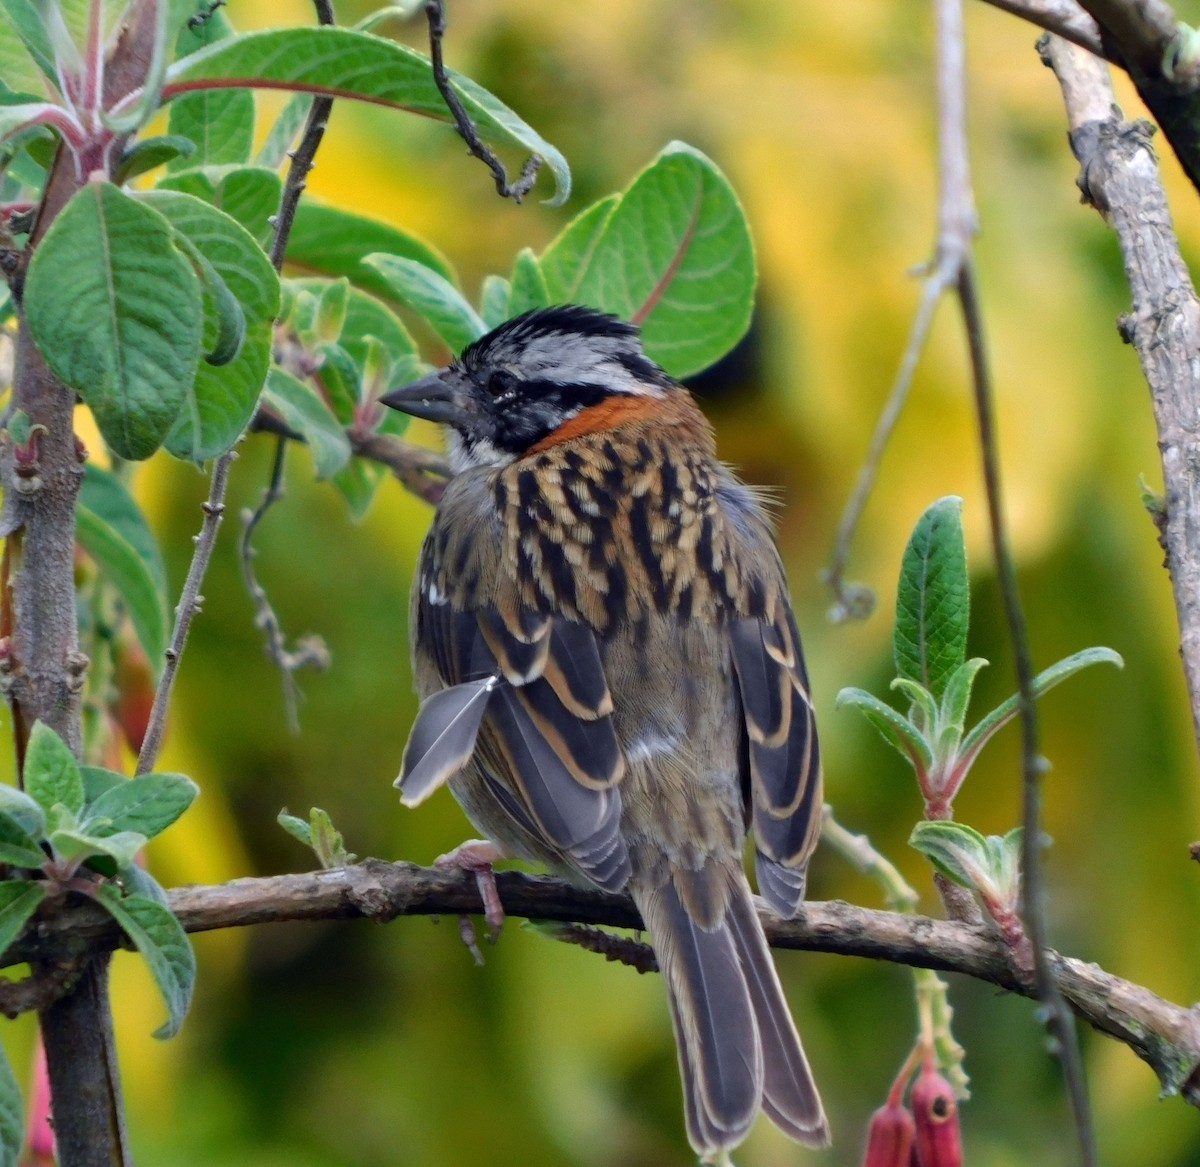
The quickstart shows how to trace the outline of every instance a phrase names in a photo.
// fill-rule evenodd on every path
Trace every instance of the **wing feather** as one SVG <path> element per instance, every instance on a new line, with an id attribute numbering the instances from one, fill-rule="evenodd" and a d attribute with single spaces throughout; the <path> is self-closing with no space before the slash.
<path id="1" fill-rule="evenodd" d="M 400 776 L 395 783 L 402 791 L 401 803 L 410 807 L 418 805 L 462 768 L 472 755 L 484 715 L 499 678 L 494 676 L 444 689 L 432 695 L 421 704 L 404 752 Z"/>

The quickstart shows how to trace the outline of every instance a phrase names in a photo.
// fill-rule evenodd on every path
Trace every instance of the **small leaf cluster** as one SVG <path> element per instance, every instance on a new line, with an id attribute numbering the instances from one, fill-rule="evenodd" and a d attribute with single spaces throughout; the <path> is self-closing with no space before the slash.
<path id="1" fill-rule="evenodd" d="M 283 809 L 277 817 L 277 822 L 286 832 L 313 850 L 322 868 L 326 870 L 346 866 L 354 862 L 357 856 L 347 851 L 342 834 L 334 826 L 328 812 L 315 807 L 310 809 L 310 816 L 307 822 Z"/>
<path id="2" fill-rule="evenodd" d="M 918 520 L 904 552 L 898 586 L 893 648 L 897 675 L 890 686 L 908 700 L 903 712 L 860 689 L 842 689 L 837 703 L 857 708 L 913 767 L 924 803 L 925 820 L 913 829 L 909 843 L 928 858 L 942 877 L 978 895 L 988 916 L 994 921 L 1019 967 L 1031 968 L 1031 954 L 1019 912 L 1021 888 L 1021 828 L 1000 836 L 985 836 L 968 825 L 952 821 L 953 801 L 984 745 L 1019 712 L 1018 695 L 1008 698 L 968 729 L 967 716 L 974 681 L 986 660 L 966 657 L 969 622 L 969 579 L 961 518 L 961 499 L 950 495 L 932 504 Z M 1107 661 L 1121 667 L 1121 657 L 1109 648 L 1083 649 L 1034 677 L 1033 694 L 1038 696 L 1088 665 Z"/>
<path id="3" fill-rule="evenodd" d="M 155 1033 L 164 1039 L 177 1032 L 188 1009 L 195 975 L 195 960 L 186 934 L 168 907 L 163 889 L 135 860 L 145 843 L 176 821 L 194 800 L 199 790 L 187 776 L 168 773 L 147 774 L 130 779 L 107 769 L 79 765 L 70 749 L 52 729 L 38 721 L 30 736 L 24 764 L 24 790 L 0 785 L 0 861 L 9 866 L 9 878 L 0 884 L 0 953 L 8 949 L 43 900 L 75 892 L 91 897 L 114 918 L 146 959 L 167 1005 L 168 1019 Z"/>
<path id="4" fill-rule="evenodd" d="M 893 646 L 897 675 L 890 686 L 908 700 L 904 712 L 858 688 L 845 688 L 838 694 L 838 705 L 856 707 L 913 767 L 925 804 L 925 817 L 936 820 L 951 818 L 953 801 L 979 753 L 996 732 L 1016 716 L 1020 705 L 1015 693 L 967 730 L 967 713 L 976 676 L 987 660 L 965 657 L 970 614 L 968 570 L 961 518 L 961 499 L 950 495 L 932 504 L 917 522 L 904 553 L 898 587 Z M 1076 653 L 1041 672 L 1032 683 L 1036 697 L 1089 665 L 1106 662 L 1122 667 L 1121 657 L 1111 649 L 1096 646 Z"/>

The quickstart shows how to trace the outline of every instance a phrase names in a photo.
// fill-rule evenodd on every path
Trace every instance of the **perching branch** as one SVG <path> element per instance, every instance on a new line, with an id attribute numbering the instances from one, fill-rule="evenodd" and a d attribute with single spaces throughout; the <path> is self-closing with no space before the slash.
<path id="1" fill-rule="evenodd" d="M 1117 234 L 1132 295 L 1132 309 L 1119 323 L 1122 337 L 1135 348 L 1149 387 L 1158 434 L 1165 493 L 1159 531 L 1170 573 L 1181 636 L 1181 656 L 1191 703 L 1194 731 L 1200 743 L 1200 513 L 1194 501 L 1200 494 L 1200 369 L 1195 358 L 1200 349 L 1200 305 L 1177 243 L 1150 138 L 1153 129 L 1146 122 L 1126 123 L 1117 107 L 1107 71 L 1101 64 L 1058 39 L 1048 36 L 1039 44 L 1044 60 L 1056 73 L 1067 109 L 1071 146 L 1082 167 L 1077 181 L 1085 200 L 1097 209 Z"/>
<path id="2" fill-rule="evenodd" d="M 179 887 L 167 893 L 171 907 L 189 932 L 286 921 L 363 918 L 384 922 L 406 915 L 454 916 L 483 911 L 475 877 L 453 868 L 369 860 L 347 867 L 266 878 L 243 878 L 222 885 Z M 762 917 L 768 937 L 774 947 L 829 952 L 965 974 L 1017 993 L 1034 995 L 1013 970 L 1005 944 L 987 928 L 829 901 L 806 903 L 801 919 L 786 922 L 766 911 Z M 1181 1093 L 1190 1104 L 1200 1106 L 1200 1083 L 1190 1079 L 1200 1068 L 1200 1015 L 1089 963 L 1049 953 L 1056 984 L 1077 1014 L 1096 1029 L 1126 1044 L 1156 1072 L 1165 1093 Z M 499 892 L 508 916 L 636 929 L 643 925 L 630 898 L 572 885 L 556 878 L 507 871 L 496 873 Z M 31 929 L 5 956 L 5 964 L 43 960 L 75 960 L 81 952 L 108 951 L 121 943 L 121 935 L 109 916 L 85 900 Z M 20 1010 L 22 987 L 0 983 L 0 1011 Z M 511 935 L 501 942 L 520 942 Z"/>
<path id="3" fill-rule="evenodd" d="M 453 117 L 456 130 L 466 143 L 470 154 L 484 163 L 492 173 L 498 194 L 519 204 L 535 183 L 538 172 L 544 160 L 535 153 L 526 160 L 516 181 L 511 182 L 504 167 L 494 152 L 482 141 L 474 124 L 448 79 L 443 59 L 442 45 L 446 29 L 446 24 L 443 0 L 429 0 L 425 7 L 430 33 L 430 51 L 434 81 Z"/>

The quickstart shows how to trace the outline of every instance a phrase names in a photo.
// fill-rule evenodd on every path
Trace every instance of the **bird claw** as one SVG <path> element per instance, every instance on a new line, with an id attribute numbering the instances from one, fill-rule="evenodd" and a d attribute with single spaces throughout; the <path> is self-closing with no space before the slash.
<path id="1" fill-rule="evenodd" d="M 483 913 L 489 929 L 489 942 L 494 944 L 498 938 L 505 919 L 505 913 L 497 888 L 493 866 L 494 862 L 506 856 L 495 844 L 485 840 L 468 840 L 450 852 L 438 857 L 433 865 L 440 867 L 451 867 L 470 872 L 474 875 L 484 909 Z M 459 920 L 460 936 L 478 965 L 484 963 L 471 915 L 463 913 Z"/>

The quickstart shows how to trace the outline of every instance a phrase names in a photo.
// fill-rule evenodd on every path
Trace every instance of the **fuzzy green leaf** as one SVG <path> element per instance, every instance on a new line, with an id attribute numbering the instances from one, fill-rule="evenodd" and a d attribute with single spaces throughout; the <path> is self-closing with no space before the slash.
<path id="1" fill-rule="evenodd" d="M 85 478 L 77 515 L 77 537 L 81 545 L 120 594 L 127 608 L 134 630 L 156 673 L 161 669 L 168 630 L 169 617 L 164 566 L 154 536 L 133 499 L 114 476 L 90 464 L 85 468 Z"/>
<path id="2" fill-rule="evenodd" d="M 170 910 L 156 900 L 138 895 L 122 897 L 118 889 L 111 885 L 100 885 L 95 898 L 114 918 L 145 958 L 168 1008 L 168 1020 L 153 1035 L 165 1039 L 178 1032 L 189 1007 L 195 980 L 195 957 L 186 933 Z"/>
<path id="3" fill-rule="evenodd" d="M 601 212 L 572 225 L 579 233 L 572 249 L 588 249 L 586 262 L 562 265 L 575 270 L 573 299 L 640 324 L 646 352 L 674 376 L 683 377 L 706 368 L 730 350 L 748 330 L 757 278 L 753 250 L 745 215 L 727 179 L 706 155 L 682 142 L 672 142 L 635 180 L 606 218 L 594 241 L 588 234 L 598 227 Z M 561 274 L 546 279 L 551 298 L 557 298 Z"/>
<path id="4" fill-rule="evenodd" d="M 900 676 L 919 682 L 939 701 L 953 672 L 964 662 L 969 620 L 969 585 L 961 518 L 962 499 L 949 495 L 930 506 L 916 524 L 904 554 L 898 588 L 896 620 L 893 643 L 896 669 Z"/>
<path id="5" fill-rule="evenodd" d="M 147 838 L 138 832 L 123 831 L 102 835 L 88 833 L 81 829 L 62 828 L 51 832 L 49 842 L 56 855 L 65 860 L 81 860 L 96 856 L 104 856 L 110 858 L 118 869 L 132 863 L 136 855 L 146 844 Z"/>
<path id="6" fill-rule="evenodd" d="M 163 135 L 145 139 L 134 144 L 121 158 L 114 172 L 113 179 L 117 185 L 123 185 L 138 176 L 165 164 L 190 157 L 195 151 L 195 144 L 188 138 L 176 135 Z"/>
<path id="7" fill-rule="evenodd" d="M 20 934 L 45 897 L 47 885 L 44 881 L 24 881 L 17 880 L 0 882 L 0 959 Z M 0 1115 L 4 1104 L 0 1101 Z M 0 1116 L 0 1126 L 4 1122 Z"/>
<path id="8" fill-rule="evenodd" d="M 84 808 L 84 789 L 78 762 L 62 738 L 43 722 L 39 721 L 34 724 L 27 747 L 23 777 L 25 790 L 41 807 L 48 817 L 57 804 L 65 807 L 70 814 L 78 816 Z"/>
<path id="9" fill-rule="evenodd" d="M 1107 663 L 1123 668 L 1123 659 L 1118 653 L 1108 647 L 1093 647 L 1077 652 L 1045 669 L 1034 678 L 1032 688 L 1035 699 L 1079 671 L 1094 664 Z M 960 757 L 968 767 L 977 754 L 996 732 L 1016 716 L 1019 706 L 1018 695 L 1014 694 L 984 717 L 965 737 L 960 748 Z"/>
<path id="10" fill-rule="evenodd" d="M 195 170 L 189 169 L 166 175 L 157 185 L 157 189 L 175 191 L 197 197 L 224 212 L 246 229 L 264 251 L 268 251 L 273 235 L 272 217 L 278 211 L 283 185 L 278 174 L 260 166 L 224 166 Z"/>
<path id="11" fill-rule="evenodd" d="M 245 334 L 238 356 L 224 365 L 201 364 L 178 418 L 166 442 L 175 455 L 201 463 L 230 449 L 254 413 L 271 358 L 272 324 L 279 307 L 279 279 L 268 259 L 249 232 L 230 217 L 199 198 L 176 191 L 156 190 L 139 196 L 163 215 L 208 261 L 236 299 L 245 318 Z M 205 297 L 204 346 L 207 352 L 214 347 L 220 327 L 218 310 L 210 297 Z"/>
<path id="12" fill-rule="evenodd" d="M 45 836 L 45 827 L 35 831 L 26 830 L 25 823 L 7 810 L 0 810 L 0 861 L 17 867 L 38 870 L 45 865 L 47 857 L 39 845 L 39 840 Z"/>
<path id="13" fill-rule="evenodd" d="M 37 801 L 25 792 L 7 784 L 0 784 L 0 814 L 8 816 L 25 836 L 33 840 L 43 837 L 46 827 L 46 819 L 44 811 Z"/>
<path id="14" fill-rule="evenodd" d="M 893 708 L 864 690 L 853 688 L 844 688 L 838 693 L 836 704 L 838 708 L 847 706 L 859 709 L 889 744 L 912 764 L 917 773 L 922 775 L 928 771 L 933 759 L 931 748 L 923 735 L 913 723 Z"/>
<path id="15" fill-rule="evenodd" d="M 20 1090 L 7 1055 L 4 1050 L 0 1048 L 0 1167 L 17 1167 L 24 1142 L 25 1119 Z"/>
<path id="16" fill-rule="evenodd" d="M 983 658 L 971 658 L 958 667 L 951 675 L 946 684 L 941 703 L 940 718 L 943 725 L 953 726 L 960 735 L 963 730 L 975 679 L 980 669 L 989 663 Z"/>
<path id="17" fill-rule="evenodd" d="M 488 330 L 484 321 L 458 290 L 437 272 L 415 261 L 392 255 L 375 253 L 365 257 L 364 263 L 376 270 L 386 282 L 390 294 L 422 316 L 453 353 L 457 354 Z"/>
<path id="18" fill-rule="evenodd" d="M 551 302 L 566 303 L 578 301 L 583 278 L 591 266 L 593 255 L 605 231 L 609 219 L 620 200 L 620 196 L 614 194 L 601 199 L 572 220 L 540 255 L 540 264 Z"/>
<path id="19" fill-rule="evenodd" d="M 300 203 L 288 245 L 288 264 L 316 274 L 347 278 L 358 287 L 379 295 L 391 295 L 390 285 L 375 269 L 364 263 L 365 257 L 373 253 L 384 253 L 415 261 L 451 280 L 453 272 L 446 260 L 434 249 L 414 236 L 388 224 L 304 198 Z"/>
<path id="20" fill-rule="evenodd" d="M 951 821 L 925 821 L 915 824 L 908 843 L 928 858 L 939 872 L 958 885 L 974 890 L 980 889 L 989 879 L 991 856 L 987 841 L 979 832 L 964 824 Z"/>
<path id="21" fill-rule="evenodd" d="M 32 257 L 23 301 L 33 338 L 53 371 L 86 400 L 108 445 L 119 457 L 145 459 L 160 446 L 192 388 L 201 349 L 201 290 L 194 270 L 175 244 L 170 224 L 155 210 L 130 197 L 111 184 L 92 182 L 78 192 L 56 219 Z"/>
<path id="22" fill-rule="evenodd" d="M 195 152 L 186 158 L 180 158 L 167 164 L 170 170 L 209 165 L 240 164 L 248 161 L 252 150 L 254 121 L 254 98 L 250 91 L 242 89 L 215 89 L 183 95 L 170 103 L 168 128 L 171 135 L 182 137 L 194 143 Z"/>
<path id="23" fill-rule="evenodd" d="M 104 838 L 123 831 L 137 832 L 148 838 L 156 836 L 177 820 L 190 806 L 199 793 L 199 788 L 189 777 L 174 773 L 151 773 L 138 776 L 114 785 L 91 804 L 80 829 Z M 109 825 L 91 827 L 94 821 L 107 818 Z"/>
<path id="24" fill-rule="evenodd" d="M 313 847 L 312 831 L 310 825 L 302 819 L 289 813 L 286 808 L 277 815 L 277 822 L 286 832 L 306 846 Z"/>
<path id="25" fill-rule="evenodd" d="M 219 82 L 222 86 L 265 87 L 359 99 L 447 122 L 452 118 L 434 82 L 428 58 L 397 43 L 354 30 L 332 27 L 272 29 L 221 41 L 176 63 L 169 69 L 163 93 L 166 99 Z M 562 155 L 490 93 L 463 76 L 450 72 L 449 79 L 484 140 L 538 154 L 544 159 L 558 186 L 552 205 L 561 205 L 570 194 L 570 171 Z"/>
<path id="26" fill-rule="evenodd" d="M 510 283 L 510 292 L 507 307 L 507 317 L 512 317 L 533 309 L 545 307 L 551 302 L 545 279 L 541 271 L 537 257 L 531 249 L 525 248 L 518 253 L 515 261 Z"/>
<path id="27" fill-rule="evenodd" d="M 261 404 L 303 437 L 307 445 L 319 480 L 327 478 L 343 468 L 351 458 L 351 448 L 342 425 L 312 387 L 277 367 L 273 367 L 269 373 Z"/>
<path id="28" fill-rule="evenodd" d="M 498 326 L 508 318 L 509 314 L 508 308 L 511 294 L 511 287 L 508 280 L 498 275 L 490 274 L 483 279 L 480 296 L 480 315 L 489 330 Z"/>

